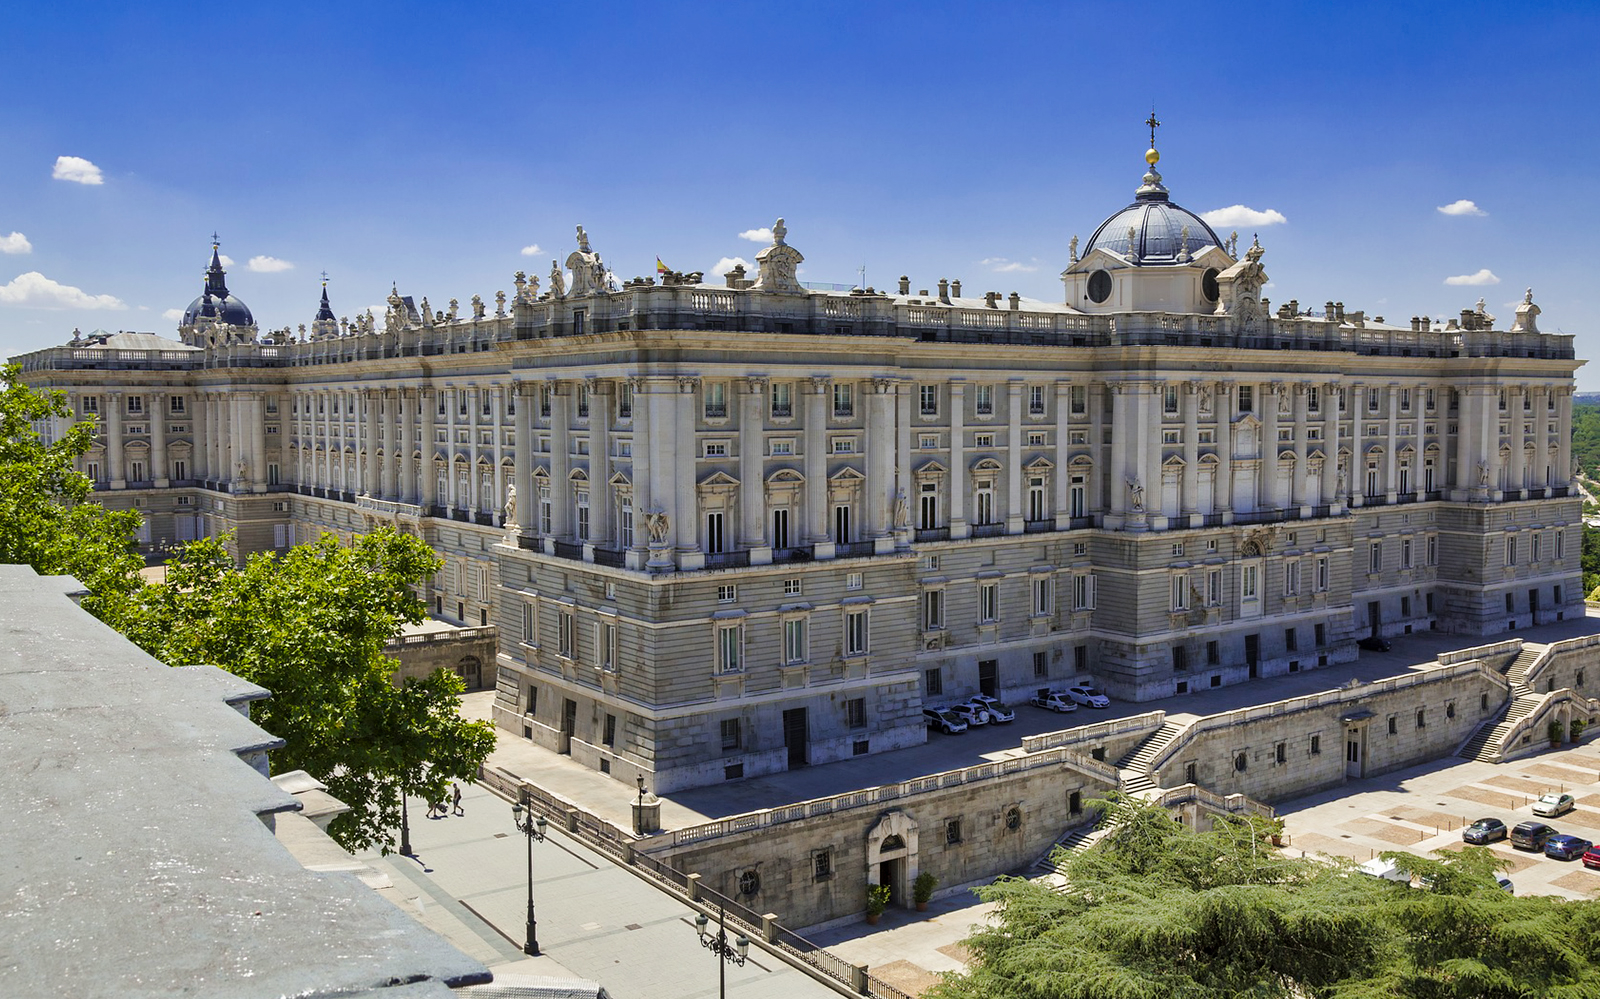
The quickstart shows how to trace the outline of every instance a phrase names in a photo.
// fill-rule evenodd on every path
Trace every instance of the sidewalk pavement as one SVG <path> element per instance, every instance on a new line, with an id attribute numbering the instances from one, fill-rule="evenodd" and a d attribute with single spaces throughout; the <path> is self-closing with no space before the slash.
<path id="1" fill-rule="evenodd" d="M 366 852 L 360 859 L 394 880 L 391 899 L 465 952 L 484 961 L 495 973 L 543 975 L 596 980 L 616 999 L 700 999 L 717 994 L 718 959 L 699 946 L 691 908 L 551 825 L 545 842 L 532 845 L 539 958 L 522 954 L 527 908 L 527 840 L 514 826 L 509 803 L 480 786 L 463 786 L 463 815 L 428 820 L 426 802 L 412 798 L 409 807 L 414 858 Z M 753 945 L 745 966 L 727 965 L 728 991 L 745 999 L 835 999 L 837 992 Z"/>

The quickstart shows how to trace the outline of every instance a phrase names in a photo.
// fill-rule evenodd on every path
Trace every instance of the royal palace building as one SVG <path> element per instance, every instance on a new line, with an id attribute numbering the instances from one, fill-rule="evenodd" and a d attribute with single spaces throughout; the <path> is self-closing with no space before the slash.
<path id="1" fill-rule="evenodd" d="M 923 708 L 980 692 L 1017 700 L 1036 687 L 1092 679 L 1115 697 L 1145 701 L 1351 659 L 1359 637 L 1432 629 L 1487 636 L 1580 613 L 1580 499 L 1569 488 L 1573 337 L 1540 332 L 1531 291 L 1505 329 L 1479 304 L 1454 319 L 1389 322 L 1330 301 L 1319 310 L 1267 302 L 1261 245 L 1243 249 L 1170 200 L 1152 152 L 1136 197 L 1070 250 L 1059 304 L 991 291 L 966 296 L 960 281 L 821 292 L 796 280 L 801 257 L 779 219 L 755 272 L 615 280 L 580 226 L 575 251 L 541 283 L 518 273 L 513 293 L 437 311 L 395 291 L 385 317 L 338 320 L 324 298 L 310 327 L 264 332 L 229 288 L 217 253 L 176 340 L 145 333 L 96 334 L 18 358 L 31 384 L 61 389 L 103 432 L 83 464 L 105 505 L 143 511 L 145 548 L 228 531 L 239 555 L 388 523 L 423 536 L 446 561 L 426 596 L 436 617 L 498 627 L 496 723 L 624 781 L 666 791 L 902 747 L 925 740 Z"/>

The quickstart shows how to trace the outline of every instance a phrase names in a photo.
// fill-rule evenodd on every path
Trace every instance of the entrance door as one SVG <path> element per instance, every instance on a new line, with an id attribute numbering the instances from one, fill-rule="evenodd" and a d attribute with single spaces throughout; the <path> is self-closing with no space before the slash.
<path id="1" fill-rule="evenodd" d="M 564 699 L 559 733 L 558 754 L 571 754 L 571 742 L 575 728 L 576 712 L 577 706 L 575 701 L 570 699 Z"/>
<path id="2" fill-rule="evenodd" d="M 788 768 L 793 769 L 805 767 L 808 763 L 807 750 L 808 727 L 807 720 L 807 708 L 786 709 L 783 714 L 784 743 L 788 751 Z"/>
<path id="3" fill-rule="evenodd" d="M 1370 629 L 1370 634 L 1374 637 L 1379 636 L 1381 627 L 1381 603 L 1378 601 L 1369 601 L 1367 606 Z"/>
<path id="4" fill-rule="evenodd" d="M 1250 634 L 1245 636 L 1245 656 L 1248 668 L 1249 677 L 1254 678 L 1258 676 L 1259 647 L 1259 634 Z"/>
<path id="5" fill-rule="evenodd" d="M 1539 592 L 1537 588 L 1528 590 L 1528 607 L 1531 618 L 1531 624 L 1536 626 L 1541 623 L 1539 617 Z"/>
<path id="6" fill-rule="evenodd" d="M 1364 776 L 1364 758 L 1361 729 L 1352 729 L 1347 731 L 1346 764 L 1346 777 L 1360 778 Z"/>
<path id="7" fill-rule="evenodd" d="M 906 905 L 903 896 L 903 885 L 904 879 L 903 872 L 906 862 L 905 857 L 895 859 L 880 861 L 879 880 L 878 884 L 890 886 L 890 903 L 893 907 Z"/>
<path id="8" fill-rule="evenodd" d="M 981 660 L 978 664 L 980 692 L 986 696 L 997 697 L 997 660 Z"/>

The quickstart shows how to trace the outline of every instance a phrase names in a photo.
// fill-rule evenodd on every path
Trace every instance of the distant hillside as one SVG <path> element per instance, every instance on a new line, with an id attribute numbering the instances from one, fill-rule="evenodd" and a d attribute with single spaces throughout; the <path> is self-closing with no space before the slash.
<path id="1" fill-rule="evenodd" d="M 1572 454 L 1574 463 L 1593 478 L 1600 478 L 1600 397 L 1592 396 L 1575 396 L 1572 419 Z M 1585 398 L 1596 400 L 1591 402 L 1583 402 Z"/>

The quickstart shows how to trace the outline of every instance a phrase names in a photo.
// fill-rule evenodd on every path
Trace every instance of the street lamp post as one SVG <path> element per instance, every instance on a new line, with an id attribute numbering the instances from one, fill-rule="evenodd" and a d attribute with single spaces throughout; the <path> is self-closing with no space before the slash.
<path id="1" fill-rule="evenodd" d="M 750 942 L 747 936 L 740 933 L 733 944 L 729 943 L 725 926 L 725 910 L 719 902 L 718 930 L 714 935 L 708 931 L 709 918 L 704 912 L 697 914 L 695 923 L 701 944 L 719 958 L 719 996 L 726 999 L 725 969 L 728 961 L 740 967 L 745 964 Z"/>
<path id="2" fill-rule="evenodd" d="M 533 845 L 535 841 L 542 842 L 546 839 L 547 821 L 543 815 L 535 816 L 531 808 L 519 801 L 512 806 L 515 826 L 526 835 L 528 856 L 528 896 L 525 953 L 531 956 L 540 956 L 536 934 L 533 871 Z"/>
<path id="3" fill-rule="evenodd" d="M 403 788 L 400 795 L 402 808 L 401 837 L 399 851 L 402 856 L 410 857 L 414 856 L 409 837 L 409 828 L 406 795 Z"/>
<path id="4" fill-rule="evenodd" d="M 643 797 L 645 790 L 645 781 L 642 773 L 635 776 L 636 778 L 639 794 L 638 804 L 635 811 L 635 829 L 636 835 L 643 835 L 642 827 L 643 821 Z"/>

